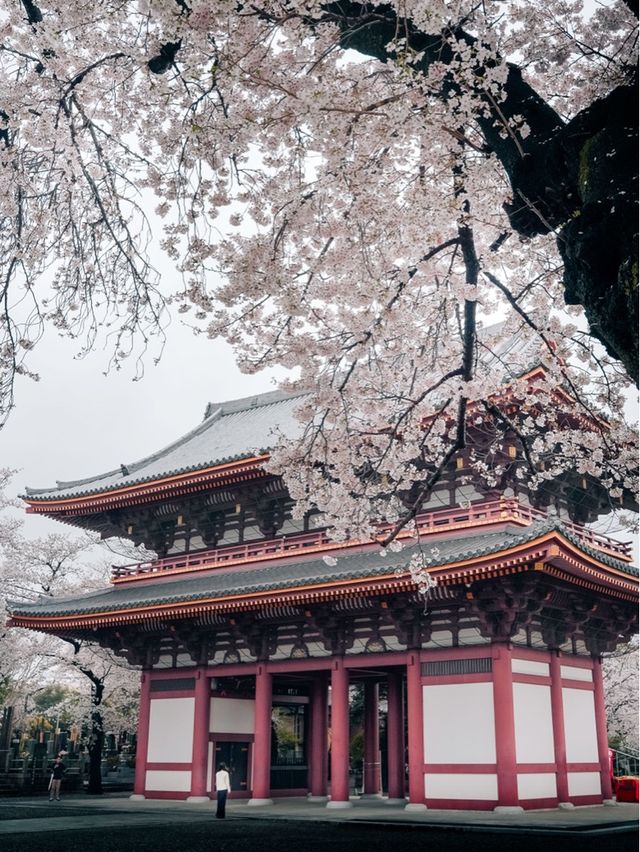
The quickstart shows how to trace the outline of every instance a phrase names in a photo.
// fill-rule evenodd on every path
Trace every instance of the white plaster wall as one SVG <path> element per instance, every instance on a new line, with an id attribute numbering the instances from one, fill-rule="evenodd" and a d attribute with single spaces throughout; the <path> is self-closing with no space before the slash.
<path id="1" fill-rule="evenodd" d="M 555 798 L 557 794 L 556 778 L 555 773 L 525 773 L 517 775 L 518 794 L 518 798 L 522 800 L 528 799 L 545 798 Z"/>
<path id="2" fill-rule="evenodd" d="M 549 664 L 544 662 L 512 658 L 512 672 L 530 675 L 549 676 Z"/>
<path id="3" fill-rule="evenodd" d="M 146 773 L 145 790 L 150 791 L 189 792 L 191 788 L 191 771 L 148 770 Z"/>
<path id="4" fill-rule="evenodd" d="M 593 678 L 592 671 L 593 670 L 579 667 L 567 666 L 561 665 L 561 677 L 564 678 L 588 682 L 592 682 Z"/>
<path id="5" fill-rule="evenodd" d="M 209 726 L 210 732 L 222 733 L 253 734 L 255 722 L 255 701 L 251 699 L 242 699 L 214 697 L 211 702 Z"/>
<path id="6" fill-rule="evenodd" d="M 569 796 L 590 795 L 601 795 L 602 790 L 600 774 L 596 772 L 585 772 L 581 773 L 567 773 Z"/>
<path id="7" fill-rule="evenodd" d="M 493 690 L 492 683 L 462 683 L 458 684 L 423 685 L 423 705 L 425 762 L 458 764 L 495 763 L 496 759 Z"/>
<path id="8" fill-rule="evenodd" d="M 208 793 L 212 791 L 212 779 L 213 757 L 213 743 L 209 741 L 208 745 L 207 768 L 207 777 L 206 790 Z"/>
<path id="9" fill-rule="evenodd" d="M 555 761 L 550 687 L 545 685 L 514 683 L 513 689 L 516 748 L 516 759 L 518 763 L 546 763 Z"/>
<path id="10" fill-rule="evenodd" d="M 594 693 L 588 690 L 580 689 L 562 688 L 565 729 L 566 753 L 568 762 L 598 762 L 598 751 L 595 715 Z"/>
<path id="11" fill-rule="evenodd" d="M 498 800 L 497 774 L 428 774 L 425 777 L 425 797 L 436 799 L 451 799 Z"/>
<path id="12" fill-rule="evenodd" d="M 192 759 L 194 712 L 195 701 L 193 697 L 152 699 L 150 703 L 150 715 L 148 749 L 147 762 L 166 762 L 190 763 Z"/>

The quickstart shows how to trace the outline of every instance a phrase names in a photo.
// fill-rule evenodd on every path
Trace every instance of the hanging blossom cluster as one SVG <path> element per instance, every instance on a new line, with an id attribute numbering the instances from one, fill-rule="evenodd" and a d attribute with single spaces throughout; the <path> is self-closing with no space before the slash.
<path id="1" fill-rule="evenodd" d="M 309 390 L 300 407 L 301 437 L 274 452 L 272 470 L 284 474 L 299 511 L 321 508 L 341 535 L 376 535 L 380 521 L 404 524 L 459 454 L 490 487 L 499 484 L 512 467 L 534 491 L 557 477 L 581 475 L 602 479 L 616 502 L 634 486 L 635 432 L 620 419 L 628 382 L 618 364 L 592 341 L 579 308 L 563 308 L 563 265 L 555 242 L 560 223 L 574 219 L 578 198 L 560 184 L 534 200 L 527 170 L 539 155 L 540 139 L 551 141 L 582 108 L 623 83 L 634 52 L 635 20 L 623 2 L 586 12 L 578 2 L 418 0 L 372 4 L 261 0 L 251 5 L 199 0 L 42 4 L 14 3 L 0 22 L 0 187 L 6 200 L 1 233 L 5 326 L 0 358 L 6 407 L 11 404 L 11 382 L 48 321 L 86 347 L 104 330 L 113 342 L 115 364 L 157 340 L 170 301 L 200 332 L 230 340 L 245 371 L 277 365 L 292 370 L 291 388 Z M 157 241 L 176 273 L 161 278 L 148 249 Z M 518 444 L 517 460 L 504 460 L 508 441 Z M 546 372 L 533 384 L 526 376 L 539 363 Z M 49 269 L 53 284 L 42 289 L 43 272 Z"/>

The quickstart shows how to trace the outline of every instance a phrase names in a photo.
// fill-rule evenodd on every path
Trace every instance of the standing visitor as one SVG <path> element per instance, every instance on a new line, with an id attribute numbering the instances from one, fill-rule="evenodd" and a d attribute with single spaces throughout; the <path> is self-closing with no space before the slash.
<path id="1" fill-rule="evenodd" d="M 226 803 L 227 797 L 231 789 L 230 784 L 230 777 L 225 763 L 221 763 L 216 774 L 217 807 L 216 818 L 225 818 Z"/>
<path id="2" fill-rule="evenodd" d="M 61 782 L 65 772 L 66 768 L 59 755 L 55 760 L 53 765 L 49 788 L 49 801 L 53 801 L 54 797 L 58 802 L 60 799 L 60 794 Z"/>

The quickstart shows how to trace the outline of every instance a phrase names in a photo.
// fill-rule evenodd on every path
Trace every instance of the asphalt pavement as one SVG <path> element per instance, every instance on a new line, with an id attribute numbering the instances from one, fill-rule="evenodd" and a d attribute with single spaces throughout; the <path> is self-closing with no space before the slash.
<path id="1" fill-rule="evenodd" d="M 130 800 L 127 794 L 108 794 L 102 797 L 76 793 L 51 804 L 42 796 L 0 798 L 0 852 L 45 852 L 62 849 L 66 852 L 159 852 L 174 850 L 192 852 L 259 852 L 264 848 L 287 852 L 320 852 L 341 850 L 375 852 L 451 852 L 455 850 L 509 852 L 629 852 L 638 848 L 638 806 L 630 804 L 496 814 L 492 812 L 429 810 L 417 813 L 404 810 L 401 804 L 387 804 L 384 799 L 353 800 L 353 808 L 333 810 L 304 799 L 281 799 L 266 807 L 251 807 L 243 800 L 229 800 L 226 820 L 215 820 L 215 803 L 195 803 L 160 800 Z"/>

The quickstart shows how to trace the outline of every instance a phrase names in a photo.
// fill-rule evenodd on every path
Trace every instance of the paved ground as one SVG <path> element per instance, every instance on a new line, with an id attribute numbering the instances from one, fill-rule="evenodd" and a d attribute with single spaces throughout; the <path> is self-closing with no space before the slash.
<path id="1" fill-rule="evenodd" d="M 50 804 L 44 797 L 0 798 L 0 851 L 5 852 L 45 852 L 62 849 L 66 852 L 161 852 L 165 850 L 195 852 L 260 852 L 263 848 L 295 852 L 360 852 L 426 852 L 482 851 L 509 852 L 630 852 L 638 849 L 638 805 L 579 808 L 570 811 L 550 810 L 503 816 L 491 812 L 429 811 L 416 814 L 380 801 L 356 801 L 350 810 L 333 810 L 298 799 L 280 800 L 271 807 L 249 808 L 243 800 L 229 802 L 227 821 L 214 820 L 214 803 L 197 804 L 152 800 L 131 802 L 125 793 L 93 798 L 80 793 Z"/>

